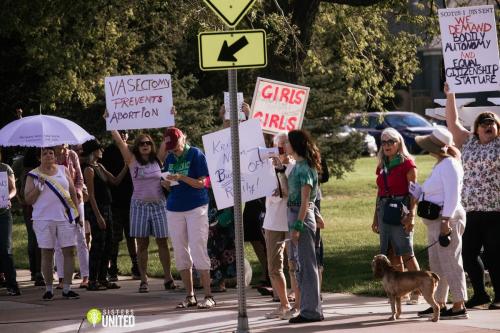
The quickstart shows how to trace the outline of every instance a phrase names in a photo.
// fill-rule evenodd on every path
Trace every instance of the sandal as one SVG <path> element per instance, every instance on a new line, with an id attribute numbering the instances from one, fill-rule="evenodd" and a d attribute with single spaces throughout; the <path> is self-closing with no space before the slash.
<path id="1" fill-rule="evenodd" d="M 80 289 L 84 289 L 88 288 L 89 284 L 88 282 L 84 282 L 80 283 L 79 287 Z"/>
<path id="2" fill-rule="evenodd" d="M 149 291 L 148 283 L 146 282 L 141 282 L 140 285 L 139 289 L 139 293 L 148 293 Z"/>
<path id="3" fill-rule="evenodd" d="M 205 296 L 204 300 L 202 302 L 198 303 L 197 307 L 200 309 L 210 309 L 216 306 L 216 303 L 212 296 Z"/>
<path id="4" fill-rule="evenodd" d="M 177 285 L 176 285 L 174 280 L 172 280 L 174 279 L 170 280 L 166 282 L 164 282 L 164 286 L 165 290 L 173 290 L 177 289 Z"/>
<path id="5" fill-rule="evenodd" d="M 193 295 L 188 295 L 183 302 L 179 303 L 176 308 L 186 308 L 195 306 L 198 304 L 197 301 L 196 297 Z"/>

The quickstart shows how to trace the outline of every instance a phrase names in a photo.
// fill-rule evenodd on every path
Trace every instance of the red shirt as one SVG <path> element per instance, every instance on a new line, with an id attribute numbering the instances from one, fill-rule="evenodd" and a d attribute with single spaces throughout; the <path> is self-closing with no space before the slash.
<path id="1" fill-rule="evenodd" d="M 417 167 L 416 166 L 413 160 L 408 159 L 404 161 L 404 162 L 390 170 L 387 176 L 387 181 L 389 189 L 389 193 L 386 192 L 384 181 L 384 177 L 379 167 L 377 167 L 376 172 L 377 177 L 376 181 L 378 189 L 378 196 L 385 196 L 389 195 L 400 196 L 405 195 L 409 193 L 409 183 L 407 179 L 407 175 L 410 170 Z"/>

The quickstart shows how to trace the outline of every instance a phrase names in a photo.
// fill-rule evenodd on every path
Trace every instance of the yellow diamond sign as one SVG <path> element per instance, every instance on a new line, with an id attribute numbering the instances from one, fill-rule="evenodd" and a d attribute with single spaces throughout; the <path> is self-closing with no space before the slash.
<path id="1" fill-rule="evenodd" d="M 264 30 L 240 30 L 238 31 L 203 32 L 198 35 L 199 57 L 200 68 L 203 70 L 218 70 L 244 68 L 250 68 L 265 67 L 267 63 L 266 35 Z"/>
<path id="2" fill-rule="evenodd" d="M 236 26 L 246 13 L 252 6 L 256 0 L 203 0 L 225 23 L 231 27 Z"/>

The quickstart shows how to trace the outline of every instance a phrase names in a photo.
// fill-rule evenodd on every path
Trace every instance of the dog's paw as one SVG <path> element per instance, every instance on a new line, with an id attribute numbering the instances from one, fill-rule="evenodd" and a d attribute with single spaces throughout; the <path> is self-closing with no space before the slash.
<path id="1" fill-rule="evenodd" d="M 438 322 L 439 321 L 439 317 L 433 317 L 429 319 L 433 322 Z"/>

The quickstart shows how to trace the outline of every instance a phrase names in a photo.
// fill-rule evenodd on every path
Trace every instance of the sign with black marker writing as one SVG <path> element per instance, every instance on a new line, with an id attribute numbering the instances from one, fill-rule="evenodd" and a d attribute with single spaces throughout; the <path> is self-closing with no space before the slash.
<path id="1" fill-rule="evenodd" d="M 441 34 L 446 79 L 451 91 L 456 93 L 500 90 L 498 45 L 494 9 L 492 5 L 442 9 L 438 11 Z"/>
<path id="2" fill-rule="evenodd" d="M 138 75 L 105 77 L 105 84 L 106 106 L 108 116 L 106 120 L 106 130 L 132 129 L 155 128 L 174 126 L 174 116 L 171 111 L 173 105 L 172 96 L 172 89 L 171 78 L 169 74 L 154 74 L 150 75 Z"/>
<path id="3" fill-rule="evenodd" d="M 258 152 L 259 147 L 265 147 L 264 136 L 259 121 L 255 119 L 252 119 L 239 124 L 240 161 L 241 179 L 242 202 L 244 202 L 271 195 L 277 186 L 274 168 L 270 159 L 260 159 Z M 234 205 L 233 190 L 231 136 L 230 127 L 222 130 L 205 135 L 202 138 L 210 176 L 211 183 L 218 209 L 223 209 Z"/>

